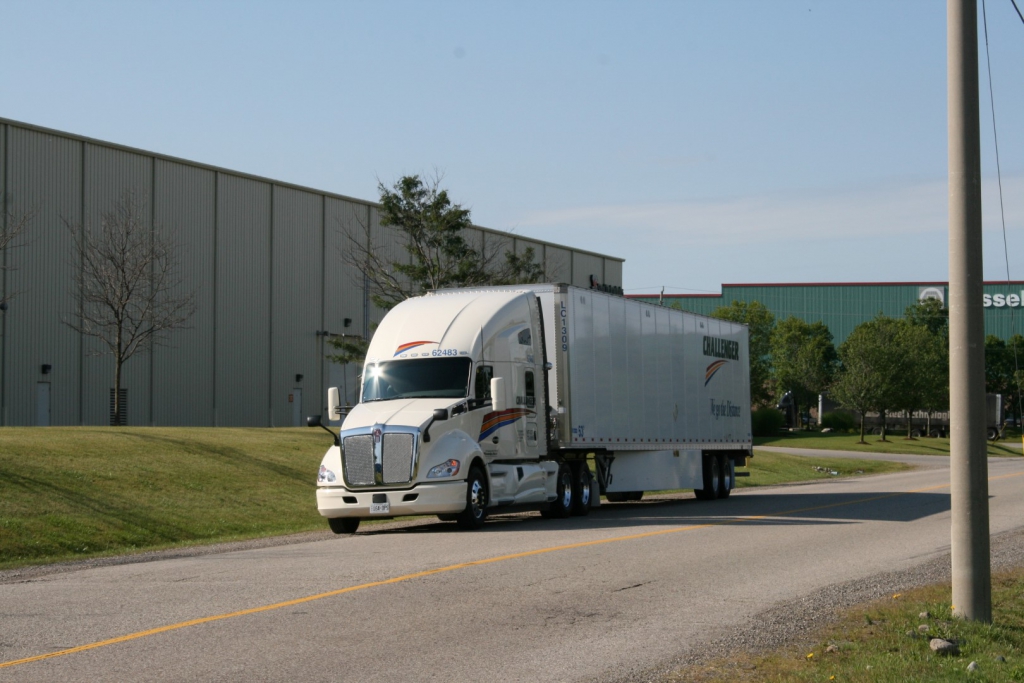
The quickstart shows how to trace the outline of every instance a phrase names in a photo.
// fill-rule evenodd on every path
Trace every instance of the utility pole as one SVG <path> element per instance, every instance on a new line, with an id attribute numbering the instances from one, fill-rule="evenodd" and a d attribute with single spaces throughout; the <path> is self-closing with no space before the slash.
<path id="1" fill-rule="evenodd" d="M 982 303 L 983 281 L 977 17 L 977 0 L 947 0 L 947 25 L 949 200 L 949 276 L 950 414 L 952 597 L 955 615 L 972 620 L 991 622 L 991 586 L 985 406 L 984 327 Z"/>

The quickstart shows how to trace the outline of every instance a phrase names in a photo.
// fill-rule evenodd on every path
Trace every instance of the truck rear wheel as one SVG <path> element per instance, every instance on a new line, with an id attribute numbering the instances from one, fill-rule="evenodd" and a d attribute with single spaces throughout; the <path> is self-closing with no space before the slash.
<path id="1" fill-rule="evenodd" d="M 482 527 L 486 519 L 488 498 L 487 480 L 484 474 L 479 468 L 474 466 L 470 470 L 467 480 L 466 507 L 462 512 L 457 515 L 456 520 L 458 527 L 465 530 L 475 530 Z"/>
<path id="2" fill-rule="evenodd" d="M 341 518 L 328 518 L 328 523 L 331 530 L 336 534 L 343 535 L 341 534 L 349 535 L 354 534 L 357 530 L 361 520 L 358 518 L 345 517 Z"/>
<path id="3" fill-rule="evenodd" d="M 566 463 L 560 463 L 557 475 L 556 500 L 550 503 L 548 509 L 541 511 L 541 515 L 546 518 L 566 518 L 572 513 L 575 503 L 573 471 Z"/>
<path id="4" fill-rule="evenodd" d="M 573 483 L 574 487 L 572 505 L 572 514 L 580 516 L 588 515 L 590 511 L 590 503 L 592 475 L 586 460 L 574 461 L 571 465 Z"/>
<path id="5" fill-rule="evenodd" d="M 698 500 L 713 500 L 717 498 L 719 485 L 720 472 L 719 459 L 714 455 L 704 454 L 702 458 L 702 480 L 703 488 L 694 490 L 695 495 Z"/>
<path id="6" fill-rule="evenodd" d="M 731 474 L 730 460 L 724 455 L 717 455 L 719 474 L 717 492 L 718 499 L 725 499 L 729 497 L 734 484 Z"/>

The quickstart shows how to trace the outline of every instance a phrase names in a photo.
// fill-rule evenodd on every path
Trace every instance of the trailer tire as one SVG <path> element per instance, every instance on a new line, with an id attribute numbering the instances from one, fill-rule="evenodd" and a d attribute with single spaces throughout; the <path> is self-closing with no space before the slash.
<path id="1" fill-rule="evenodd" d="M 990 427 L 987 431 L 987 436 L 988 440 L 993 441 L 998 440 L 999 436 L 999 432 L 995 427 Z"/>
<path id="2" fill-rule="evenodd" d="M 715 455 L 704 454 L 702 458 L 702 478 L 703 488 L 694 490 L 695 495 L 698 500 L 716 500 L 718 492 L 719 467 L 718 459 Z"/>
<path id="3" fill-rule="evenodd" d="M 571 466 L 573 478 L 574 491 L 572 497 L 572 515 L 584 516 L 589 514 L 591 505 L 591 488 L 592 476 L 586 460 L 574 461 Z"/>
<path id="4" fill-rule="evenodd" d="M 470 470 L 467 480 L 466 507 L 456 518 L 456 522 L 459 528 L 466 530 L 475 530 L 481 528 L 485 521 L 487 513 L 488 492 L 486 476 L 477 466 L 473 466 Z"/>
<path id="5" fill-rule="evenodd" d="M 335 534 L 342 535 L 350 535 L 356 533 L 361 520 L 359 518 L 345 517 L 339 518 L 328 518 L 328 523 L 330 528 Z"/>
<path id="6" fill-rule="evenodd" d="M 556 495 L 556 500 L 550 503 L 548 508 L 541 511 L 541 515 L 546 518 L 554 518 L 559 519 L 567 517 L 573 512 L 576 497 L 574 493 L 574 480 L 571 468 L 565 463 L 560 463 L 557 474 Z"/>
<path id="7" fill-rule="evenodd" d="M 731 475 L 730 460 L 724 455 L 717 455 L 719 474 L 717 492 L 717 498 L 722 499 L 728 498 L 734 485 Z"/>

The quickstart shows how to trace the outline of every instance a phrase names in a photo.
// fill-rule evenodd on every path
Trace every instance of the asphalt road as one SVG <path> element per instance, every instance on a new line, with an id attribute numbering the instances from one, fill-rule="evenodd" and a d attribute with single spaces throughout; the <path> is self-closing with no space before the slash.
<path id="1" fill-rule="evenodd" d="M 376 528 L 350 537 L 62 573 L 0 584 L 0 681 L 587 681 L 620 679 L 678 657 L 748 622 L 752 615 L 827 587 L 917 565 L 949 552 L 948 460 L 928 457 L 929 468 L 897 474 L 737 492 L 728 501 L 698 502 L 689 495 L 601 507 L 584 520 L 546 521 L 535 515 L 494 518 L 481 533 L 456 532 L 452 524 L 430 523 Z M 990 460 L 991 530 L 996 533 L 1024 527 L 1024 459 L 994 459 Z"/>

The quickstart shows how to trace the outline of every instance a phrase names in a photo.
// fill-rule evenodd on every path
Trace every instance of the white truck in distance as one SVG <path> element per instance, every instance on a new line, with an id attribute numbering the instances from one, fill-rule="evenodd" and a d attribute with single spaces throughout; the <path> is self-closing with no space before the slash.
<path id="1" fill-rule="evenodd" d="M 360 402 L 351 409 L 323 460 L 317 480 L 317 507 L 336 533 L 354 533 L 361 519 L 433 514 L 467 529 L 479 528 L 489 513 L 533 508 L 548 517 L 585 516 L 603 493 L 609 501 L 639 500 L 644 491 L 693 489 L 700 499 L 727 498 L 734 487 L 736 471 L 752 453 L 747 326 L 562 284 L 444 290 L 403 301 L 385 316 L 370 343 L 363 371 Z M 327 392 L 331 419 L 340 419 L 339 391 Z M 318 417 L 311 417 L 309 426 L 322 426 Z"/>

